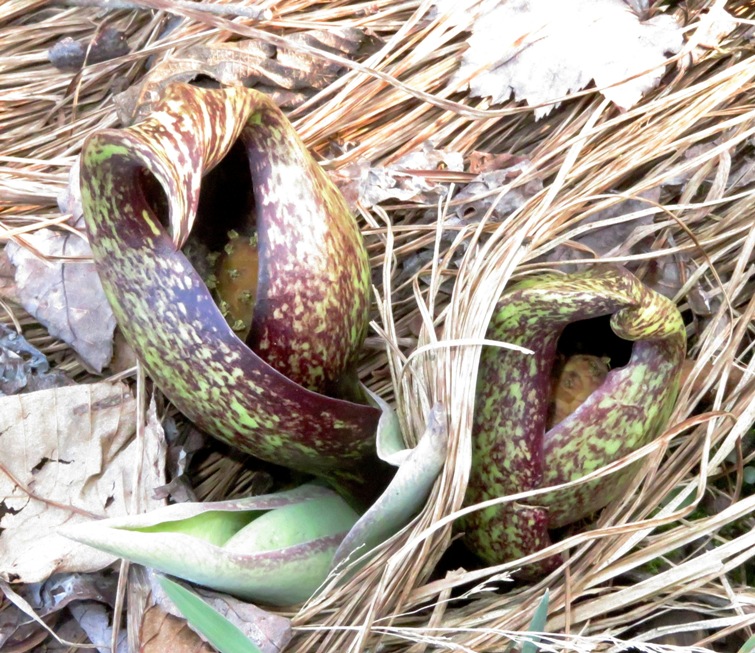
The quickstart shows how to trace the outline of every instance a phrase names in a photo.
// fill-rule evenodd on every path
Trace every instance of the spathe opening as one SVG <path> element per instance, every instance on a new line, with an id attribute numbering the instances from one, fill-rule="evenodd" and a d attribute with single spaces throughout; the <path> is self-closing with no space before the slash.
<path id="1" fill-rule="evenodd" d="M 222 160 L 202 178 L 197 214 L 190 238 L 202 243 L 212 251 L 221 250 L 228 240 L 228 231 L 235 231 L 241 234 L 252 233 L 256 228 L 254 195 L 252 177 L 245 149 L 241 142 L 237 141 Z M 144 167 L 138 171 L 138 182 L 146 202 L 162 226 L 169 231 L 169 206 L 168 199 L 162 186 L 154 175 Z"/>
<path id="2" fill-rule="evenodd" d="M 551 376 L 551 392 L 548 411 L 547 428 L 551 428 L 573 413 L 601 384 L 610 370 L 624 366 L 629 362 L 632 351 L 632 342 L 619 338 L 610 327 L 610 315 L 569 323 L 558 340 L 557 353 Z"/>
<path id="3" fill-rule="evenodd" d="M 242 142 L 238 140 L 219 163 L 202 178 L 197 216 L 192 232 L 192 236 L 213 251 L 221 251 L 229 239 L 228 233 L 233 230 L 241 235 L 251 235 L 256 227 L 253 181 L 246 152 Z"/>
<path id="4" fill-rule="evenodd" d="M 192 232 L 183 251 L 209 288 L 216 303 L 231 327 L 241 339 L 245 340 L 251 328 L 259 275 L 256 227 L 255 202 L 252 177 L 246 151 L 242 142 L 237 141 L 218 165 L 202 178 L 197 215 Z"/>
<path id="5" fill-rule="evenodd" d="M 609 358 L 611 369 L 625 366 L 630 360 L 633 343 L 617 336 L 611 328 L 610 323 L 611 315 L 597 317 L 573 322 L 567 325 L 560 336 L 557 347 L 559 354 L 566 357 L 581 354 L 591 355 Z"/>

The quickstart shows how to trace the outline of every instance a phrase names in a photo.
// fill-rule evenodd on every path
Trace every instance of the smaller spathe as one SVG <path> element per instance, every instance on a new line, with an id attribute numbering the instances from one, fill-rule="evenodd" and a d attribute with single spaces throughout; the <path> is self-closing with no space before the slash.
<path id="1" fill-rule="evenodd" d="M 526 358 L 516 351 L 490 347 L 483 349 L 479 369 L 473 441 L 473 462 L 465 500 L 468 506 L 526 491 L 569 484 L 642 448 L 663 432 L 674 408 L 686 349 L 685 323 L 675 304 L 651 289 L 623 267 L 601 264 L 575 274 L 538 274 L 519 283 L 501 296 L 488 329 L 487 338 L 533 349 L 534 354 Z M 550 532 L 591 516 L 630 489 L 640 468 L 637 462 L 619 472 L 587 483 L 539 495 L 531 502 L 505 503 L 472 513 L 464 518 L 465 539 L 470 549 L 489 564 L 503 564 L 532 554 L 551 545 Z M 610 328 L 617 337 L 633 343 L 627 364 L 608 371 L 576 409 L 551 426 L 548 421 L 551 398 L 551 373 L 556 359 L 559 338 L 567 325 L 602 316 L 610 316 Z M 545 562 L 525 568 L 520 574 L 535 577 L 551 571 L 560 562 L 556 555 Z"/>

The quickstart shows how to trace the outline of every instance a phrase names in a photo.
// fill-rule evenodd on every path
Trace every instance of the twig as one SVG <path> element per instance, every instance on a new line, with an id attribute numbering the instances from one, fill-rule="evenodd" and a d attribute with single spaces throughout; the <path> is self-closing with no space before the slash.
<path id="1" fill-rule="evenodd" d="M 103 515 L 95 513 L 67 504 L 61 503 L 51 499 L 48 499 L 37 494 L 17 477 L 2 463 L 0 463 L 0 472 L 7 476 L 18 488 L 30 498 L 41 502 L 45 504 L 59 509 L 69 511 L 87 517 L 95 519 L 102 519 Z"/>
<path id="2" fill-rule="evenodd" d="M 207 2 L 195 2 L 184 0 L 173 0 L 169 5 L 174 5 L 176 10 L 191 10 L 224 16 L 241 17 L 256 21 L 271 20 L 273 16 L 272 11 L 266 8 L 253 7 L 237 4 L 215 4 Z M 143 4 L 137 0 L 56 0 L 55 4 L 67 6 L 88 7 L 94 7 L 109 10 L 151 10 L 155 8 Z M 164 9 L 170 13 L 171 9 L 168 4 Z"/>

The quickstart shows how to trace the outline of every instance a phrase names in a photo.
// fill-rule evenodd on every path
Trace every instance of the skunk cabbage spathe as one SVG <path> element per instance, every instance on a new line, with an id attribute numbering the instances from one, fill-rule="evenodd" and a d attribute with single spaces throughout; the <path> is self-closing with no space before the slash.
<path id="1" fill-rule="evenodd" d="M 472 472 L 465 500 L 468 504 L 574 481 L 640 448 L 657 436 L 666 425 L 676 398 L 686 346 L 685 328 L 675 304 L 648 288 L 624 268 L 603 265 L 583 273 L 568 275 L 544 274 L 520 283 L 501 297 L 486 337 L 530 348 L 534 356 L 497 348 L 485 348 L 481 359 L 476 400 Z M 490 564 L 507 562 L 538 551 L 551 543 L 549 531 L 584 518 L 606 505 L 626 490 L 638 468 L 633 464 L 619 472 L 573 488 L 537 496 L 529 503 L 506 503 L 472 513 L 464 521 L 465 538 L 471 549 Z M 631 358 L 626 366 L 611 370 L 597 389 L 572 413 L 549 429 L 547 425 L 552 370 L 561 333 L 570 322 L 611 315 L 611 328 L 619 337 L 633 342 Z M 551 558 L 548 564 L 524 572 L 532 574 L 545 571 L 556 562 Z"/>
<path id="2" fill-rule="evenodd" d="M 120 328 L 154 381 L 176 407 L 204 430 L 257 457 L 350 484 L 358 474 L 350 472 L 374 452 L 375 434 L 382 411 L 364 402 L 352 369 L 367 330 L 370 299 L 369 262 L 359 229 L 340 193 L 310 155 L 279 108 L 264 94 L 243 87 L 209 90 L 181 84 L 171 86 L 152 114 L 133 127 L 98 131 L 85 141 L 81 159 L 81 182 L 84 216 L 97 269 Z M 251 306 L 251 324 L 239 334 L 225 318 L 223 304 L 233 303 L 213 296 L 220 268 L 202 274 L 201 267 L 217 265 L 218 251 L 233 254 L 233 242 L 250 237 L 254 249 L 247 264 L 255 270 L 223 270 L 234 277 L 253 278 L 244 298 Z M 203 193 L 212 180 L 216 189 L 210 202 Z M 190 250 L 203 252 L 198 261 L 190 259 Z M 223 162 L 223 174 L 212 170 Z"/>
<path id="3" fill-rule="evenodd" d="M 81 185 L 84 216 L 96 267 L 120 328 L 155 383 L 179 410 L 209 433 L 256 457 L 325 478 L 338 492 L 314 484 L 262 497 L 212 504 L 179 504 L 145 514 L 77 525 L 60 531 L 66 536 L 109 553 L 239 596 L 281 605 L 301 602 L 311 595 L 335 565 L 363 555 L 403 527 L 422 506 L 445 460 L 446 434 L 441 408 L 429 412 L 426 432 L 414 450 L 406 450 L 397 418 L 388 405 L 359 384 L 354 368 L 369 322 L 370 268 L 361 233 L 341 194 L 312 158 L 281 111 L 263 93 L 243 88 L 208 90 L 181 84 L 172 86 L 145 121 L 128 128 L 97 131 L 86 140 L 81 157 Z M 372 504 L 361 518 L 356 510 Z"/>

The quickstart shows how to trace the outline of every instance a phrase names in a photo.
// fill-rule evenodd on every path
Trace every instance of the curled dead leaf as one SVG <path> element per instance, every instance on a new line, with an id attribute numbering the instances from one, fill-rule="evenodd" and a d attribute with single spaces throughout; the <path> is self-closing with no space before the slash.
<path id="1" fill-rule="evenodd" d="M 532 165 L 528 159 L 516 158 L 518 159 L 506 168 L 489 170 L 480 174 L 463 188 L 454 198 L 456 217 L 465 223 L 477 223 L 490 212 L 492 221 L 500 222 L 543 189 L 543 182 L 539 177 L 523 180 L 516 179 Z M 512 185 L 504 194 L 500 193 L 506 185 Z"/>
<path id="2" fill-rule="evenodd" d="M 435 148 L 429 141 L 420 149 L 403 156 L 388 166 L 371 166 L 368 161 L 362 160 L 331 173 L 331 177 L 337 185 L 352 208 L 358 205 L 368 208 L 388 200 L 409 201 L 421 203 L 434 203 L 447 192 L 447 186 L 434 181 L 419 173 L 426 172 L 449 171 L 463 171 L 463 159 L 460 153 Z"/>
<path id="3" fill-rule="evenodd" d="M 96 372 L 100 373 L 112 357 L 115 320 L 91 258 L 91 249 L 82 235 L 50 229 L 41 229 L 24 237 L 27 243 L 47 259 L 42 260 L 31 251 L 13 242 L 7 243 L 6 250 L 9 260 L 15 267 L 16 292 L 21 305 L 42 324 L 47 327 L 51 335 L 71 345 L 85 363 Z"/>
<path id="4" fill-rule="evenodd" d="M 192 46 L 161 62 L 150 71 L 139 84 L 116 96 L 115 101 L 121 121 L 125 124 L 131 124 L 145 117 L 154 109 L 154 105 L 170 84 L 200 81 L 209 77 L 211 83 L 229 86 L 244 86 L 257 89 L 270 95 L 279 107 L 293 108 L 333 82 L 343 71 L 343 66 L 296 49 L 277 48 L 267 43 L 247 39 L 234 42 Z M 353 27 L 308 31 L 288 36 L 291 41 L 318 48 L 347 57 L 354 57 L 362 48 L 375 40 L 362 29 Z"/>

